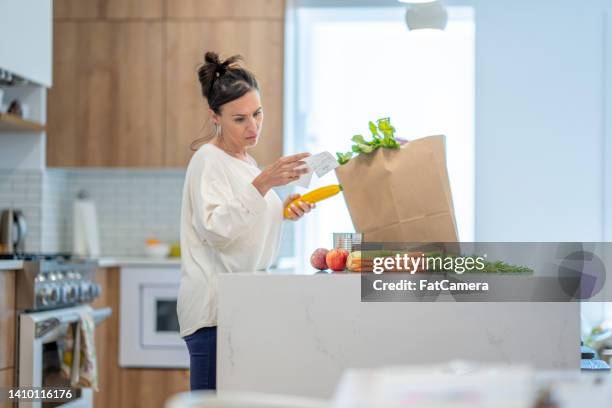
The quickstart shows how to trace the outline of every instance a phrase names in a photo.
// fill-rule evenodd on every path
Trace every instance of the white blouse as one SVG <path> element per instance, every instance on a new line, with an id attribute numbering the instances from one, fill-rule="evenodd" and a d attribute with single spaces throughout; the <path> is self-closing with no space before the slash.
<path id="1" fill-rule="evenodd" d="M 277 256 L 280 243 L 280 233 L 283 216 L 282 202 L 273 190 L 268 191 L 264 198 L 252 184 L 253 179 L 261 172 L 256 166 L 231 156 L 213 144 L 209 143 L 199 148 L 190 160 L 183 189 L 180 236 L 182 274 L 178 296 L 177 307 L 181 337 L 187 336 L 200 328 L 217 325 L 217 278 L 220 273 L 251 272 L 267 269 Z"/>

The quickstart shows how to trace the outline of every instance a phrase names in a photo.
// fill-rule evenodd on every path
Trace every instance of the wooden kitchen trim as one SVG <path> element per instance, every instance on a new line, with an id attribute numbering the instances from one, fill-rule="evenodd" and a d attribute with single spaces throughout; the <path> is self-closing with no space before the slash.
<path id="1" fill-rule="evenodd" d="M 87 166 L 102 167 L 160 167 L 162 163 L 163 115 L 162 84 L 162 22 L 55 22 L 54 27 L 54 86 L 48 91 L 47 164 L 53 167 Z"/>
<path id="2" fill-rule="evenodd" d="M 118 363 L 119 349 L 120 272 L 119 268 L 105 268 L 97 270 L 96 281 L 101 285 L 101 295 L 92 303 L 93 308 L 109 307 L 113 309 L 111 317 L 97 327 L 95 337 L 99 377 L 99 392 L 94 393 L 94 408 L 127 408 L 140 407 L 163 408 L 166 400 L 175 393 L 189 391 L 189 370 L 169 369 L 135 369 L 121 368 Z"/>
<path id="3" fill-rule="evenodd" d="M 192 141 L 207 134 L 210 130 L 206 103 L 203 98 L 197 75 L 197 67 L 203 63 L 205 50 L 213 50 L 220 53 L 223 58 L 239 53 L 244 57 L 246 66 L 256 75 L 261 89 L 262 103 L 264 110 L 264 122 L 261 138 L 257 146 L 249 151 L 260 165 L 270 164 L 282 155 L 283 74 L 283 21 L 274 21 L 253 19 L 244 21 L 228 20 L 202 21 L 174 21 L 165 23 L 166 37 L 166 45 L 164 54 L 165 64 L 166 106 L 164 160 L 165 167 L 185 167 L 193 153 L 189 148 Z"/>
<path id="4" fill-rule="evenodd" d="M 54 19 L 125 19 L 129 18 L 158 19 L 163 16 L 164 4 L 165 0 L 54 0 L 53 5 Z"/>
<path id="5" fill-rule="evenodd" d="M 16 323 L 15 302 L 15 275 L 16 271 L 0 271 L 0 370 L 15 367 L 15 327 Z"/>
<path id="6" fill-rule="evenodd" d="M 112 313 L 109 318 L 96 327 L 95 339 L 98 369 L 99 392 L 94 392 L 94 408 L 120 407 L 121 376 L 121 370 L 118 364 L 119 314 L 119 268 L 109 268 L 107 269 L 99 269 L 96 273 L 96 281 L 101 287 L 101 294 L 92 304 L 92 308 L 112 307 Z"/>
<path id="7" fill-rule="evenodd" d="M 0 370 L 0 389 L 5 389 L 14 387 L 14 368 L 4 369 Z M 12 408 L 13 404 L 9 402 L 3 403 L 0 399 L 0 408 Z"/>
<path id="8" fill-rule="evenodd" d="M 221 19 L 232 18 L 269 18 L 282 19 L 284 16 L 284 0 L 167 0 L 166 5 L 166 16 L 169 18 L 217 18 Z"/>

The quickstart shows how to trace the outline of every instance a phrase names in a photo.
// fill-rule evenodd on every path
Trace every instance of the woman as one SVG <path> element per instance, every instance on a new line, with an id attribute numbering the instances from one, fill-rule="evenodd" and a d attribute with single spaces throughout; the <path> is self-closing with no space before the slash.
<path id="1" fill-rule="evenodd" d="M 181 335 L 186 341 L 190 356 L 190 371 L 191 389 L 216 389 L 216 362 L 217 274 L 234 272 L 266 270 L 278 254 L 283 208 L 300 195 L 290 195 L 283 204 L 272 188 L 297 180 L 305 171 L 303 159 L 310 154 L 302 153 L 281 158 L 261 172 L 247 150 L 257 144 L 263 121 L 263 115 L 258 84 L 253 74 L 238 65 L 239 56 L 233 56 L 221 62 L 217 53 L 207 52 L 204 63 L 198 71 L 202 94 L 208 103 L 210 116 L 214 125 L 214 133 L 200 141 L 205 142 L 194 154 L 188 166 L 183 193 L 181 225 L 182 273 L 177 305 Z M 314 207 L 300 200 L 297 205 L 292 205 L 290 219 L 297 220 Z"/>

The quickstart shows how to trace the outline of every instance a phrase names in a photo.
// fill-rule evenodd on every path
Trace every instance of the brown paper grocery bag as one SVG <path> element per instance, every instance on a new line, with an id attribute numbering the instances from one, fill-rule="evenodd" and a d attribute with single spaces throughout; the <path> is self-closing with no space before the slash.
<path id="1" fill-rule="evenodd" d="M 457 242 L 457 232 L 449 180 L 446 168 L 444 136 L 431 136 L 408 142 L 397 149 L 379 148 L 371 154 L 359 154 L 347 163 L 336 168 L 336 173 L 342 186 L 345 199 L 356 231 L 364 234 L 364 240 L 370 242 Z"/>

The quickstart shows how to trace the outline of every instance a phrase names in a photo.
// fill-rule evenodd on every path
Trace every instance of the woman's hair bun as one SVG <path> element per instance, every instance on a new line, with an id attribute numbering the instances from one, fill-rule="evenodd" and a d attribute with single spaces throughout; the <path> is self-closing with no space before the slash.
<path id="1" fill-rule="evenodd" d="M 221 63 L 219 56 L 216 52 L 209 51 L 205 53 L 204 59 L 205 63 L 208 63 L 217 65 Z"/>
<path id="2" fill-rule="evenodd" d="M 239 68 L 238 62 L 243 58 L 239 55 L 235 55 L 228 58 L 224 61 L 222 61 L 216 52 L 209 51 L 205 53 L 204 60 L 204 64 L 198 69 L 198 77 L 201 84 L 204 96 L 208 99 L 210 99 L 210 95 L 215 80 L 226 73 L 229 70 Z"/>
<path id="3" fill-rule="evenodd" d="M 204 53 L 204 63 L 198 68 L 198 77 L 201 87 L 202 94 L 206 99 L 210 107 L 214 112 L 219 113 L 222 105 L 240 97 L 253 88 L 259 92 L 259 86 L 253 74 L 245 68 L 241 67 L 240 62 L 243 58 L 239 55 L 234 55 L 222 61 L 216 52 L 209 51 Z"/>

